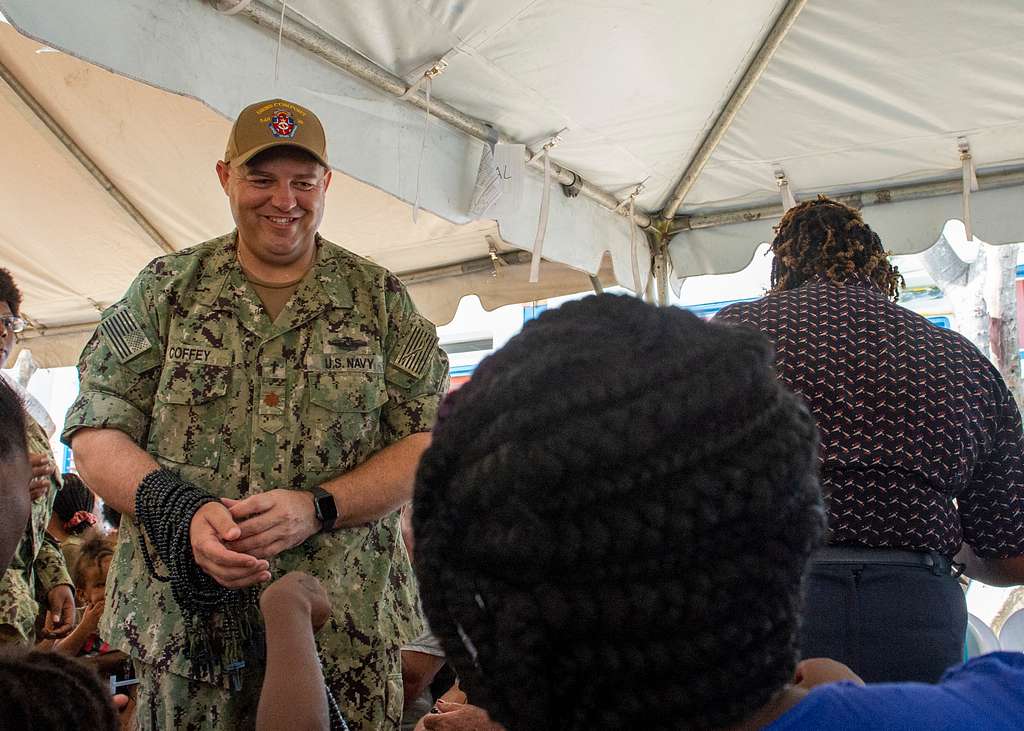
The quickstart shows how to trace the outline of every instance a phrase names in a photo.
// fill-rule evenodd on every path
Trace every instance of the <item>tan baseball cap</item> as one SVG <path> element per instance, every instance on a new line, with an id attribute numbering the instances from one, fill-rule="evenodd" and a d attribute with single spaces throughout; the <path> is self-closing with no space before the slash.
<path id="1" fill-rule="evenodd" d="M 280 99 L 274 99 L 251 104 L 241 111 L 233 124 L 226 148 L 224 161 L 234 165 L 244 164 L 255 155 L 270 148 L 280 146 L 292 146 L 307 151 L 326 167 L 329 167 L 324 130 L 320 121 L 312 111 L 295 103 Z"/>

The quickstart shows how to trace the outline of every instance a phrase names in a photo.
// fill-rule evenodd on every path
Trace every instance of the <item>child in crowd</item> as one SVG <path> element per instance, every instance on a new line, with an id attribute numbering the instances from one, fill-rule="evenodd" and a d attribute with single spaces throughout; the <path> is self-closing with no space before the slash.
<path id="1" fill-rule="evenodd" d="M 96 496 L 75 473 L 64 473 L 63 478 L 63 486 L 55 498 L 53 509 L 47 531 L 59 543 L 69 570 L 73 570 L 81 547 L 92 538 L 99 534 L 97 527 L 98 519 L 95 510 Z"/>
<path id="2" fill-rule="evenodd" d="M 71 573 L 76 587 L 76 597 L 82 608 L 81 621 L 68 636 L 56 642 L 53 649 L 62 653 L 83 658 L 94 658 L 93 664 L 102 672 L 108 672 L 117 667 L 125 658 L 123 653 L 113 650 L 98 635 L 97 628 L 105 606 L 104 601 L 106 577 L 113 554 L 113 546 L 109 540 L 98 536 L 83 545 Z"/>

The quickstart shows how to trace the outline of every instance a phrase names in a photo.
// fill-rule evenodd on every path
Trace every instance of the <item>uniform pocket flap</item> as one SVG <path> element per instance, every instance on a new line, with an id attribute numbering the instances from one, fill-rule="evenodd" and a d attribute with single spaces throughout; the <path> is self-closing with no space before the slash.
<path id="1" fill-rule="evenodd" d="M 310 403 L 335 412 L 366 412 L 376 410 L 388 400 L 385 382 L 380 374 L 360 372 L 324 372 L 309 372 Z"/>
<path id="2" fill-rule="evenodd" d="M 230 384 L 231 368 L 173 363 L 166 363 L 156 395 L 157 400 L 170 404 L 199 404 L 208 402 L 226 395 Z"/>

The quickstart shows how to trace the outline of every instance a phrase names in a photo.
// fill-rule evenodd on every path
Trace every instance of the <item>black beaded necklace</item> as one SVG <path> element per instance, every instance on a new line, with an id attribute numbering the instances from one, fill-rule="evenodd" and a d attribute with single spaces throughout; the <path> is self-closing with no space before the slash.
<path id="1" fill-rule="evenodd" d="M 195 561 L 190 540 L 190 528 L 193 517 L 203 505 L 218 500 L 169 470 L 159 469 L 146 476 L 140 484 L 135 498 L 135 513 L 140 525 L 139 544 L 147 569 L 156 580 L 170 583 L 173 597 L 181 609 L 185 625 L 186 643 L 185 653 L 197 675 L 211 677 L 221 670 L 228 673 L 234 690 L 241 688 L 241 673 L 247 654 L 263 655 L 262 626 L 259 620 L 256 588 L 237 590 L 223 587 L 201 569 Z M 158 572 L 146 541 L 146 536 L 169 573 L 165 576 Z M 219 614 L 222 622 L 219 632 L 214 618 Z"/>

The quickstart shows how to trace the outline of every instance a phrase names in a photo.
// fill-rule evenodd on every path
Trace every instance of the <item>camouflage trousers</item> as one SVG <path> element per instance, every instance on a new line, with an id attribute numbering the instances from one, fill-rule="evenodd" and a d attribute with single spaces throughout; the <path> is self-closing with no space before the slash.
<path id="1" fill-rule="evenodd" d="M 187 678 L 134 659 L 133 663 L 139 682 L 136 700 L 137 728 L 141 731 L 228 731 L 254 728 L 263 675 L 263 667 L 251 667 L 242 672 L 242 690 L 231 691 L 219 686 Z M 399 653 L 396 647 L 393 654 L 376 658 L 376 667 L 362 667 L 362 672 L 339 674 L 329 661 L 325 663 L 325 679 L 352 731 L 397 731 L 402 713 L 403 694 Z"/>

